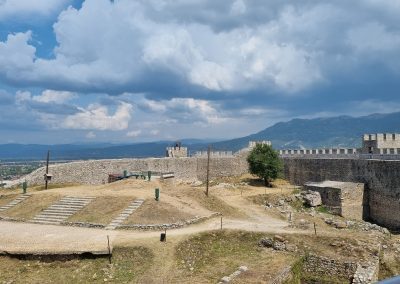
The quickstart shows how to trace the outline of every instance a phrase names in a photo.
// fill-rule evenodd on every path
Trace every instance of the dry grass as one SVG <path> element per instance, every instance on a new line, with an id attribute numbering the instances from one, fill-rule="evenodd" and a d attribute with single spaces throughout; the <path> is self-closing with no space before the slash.
<path id="1" fill-rule="evenodd" d="M 9 217 L 15 218 L 19 218 L 27 220 L 31 219 L 42 211 L 61 198 L 61 195 L 51 194 L 35 194 L 21 203 L 3 212 L 3 214 Z"/>
<path id="2" fill-rule="evenodd" d="M 149 269 L 153 260 L 153 253 L 147 247 L 125 247 L 123 248 L 114 248 L 112 260 L 113 265 L 109 266 L 107 258 L 85 259 L 59 260 L 49 262 L 41 260 L 19 260 L 19 259 L 0 256 L 0 283 L 105 283 L 105 281 L 113 283 L 137 283 L 145 272 Z"/>
<path id="3" fill-rule="evenodd" d="M 258 247 L 258 242 L 265 234 L 239 231 L 216 231 L 199 234 L 190 238 L 178 245 L 176 250 L 177 276 L 180 283 L 215 283 L 224 276 L 231 275 L 239 266 L 246 265 L 250 270 L 236 279 L 235 283 L 270 283 L 281 270 L 286 267 L 294 261 L 297 257 L 286 253 L 277 253 L 271 250 L 266 250 Z"/>
<path id="4" fill-rule="evenodd" d="M 125 224 L 156 224 L 173 223 L 187 220 L 195 216 L 178 209 L 172 205 L 161 200 L 158 202 L 152 199 L 148 199 L 125 221 Z"/>
<path id="5" fill-rule="evenodd" d="M 210 211 L 215 212 L 219 212 L 228 217 L 242 218 L 246 215 L 238 209 L 228 204 L 222 200 L 220 198 L 216 197 L 214 193 L 210 193 L 208 197 L 207 197 L 202 189 L 193 188 L 183 192 L 185 196 L 194 200 L 200 204 L 203 207 Z"/>
<path id="6" fill-rule="evenodd" d="M 6 205 L 12 201 L 16 198 L 17 198 L 18 194 L 17 194 L 11 193 L 13 194 L 0 194 L 0 206 L 2 206 Z"/>
<path id="7" fill-rule="evenodd" d="M 120 197 L 106 196 L 98 197 L 90 203 L 84 208 L 72 216 L 66 221 L 71 222 L 83 222 L 103 224 L 108 224 L 116 217 L 136 198 L 132 197 Z"/>
<path id="8" fill-rule="evenodd" d="M 78 186 L 78 184 L 69 183 L 65 184 L 49 183 L 48 186 L 48 190 L 52 189 L 65 188 L 69 187 Z M 45 190 L 45 185 L 38 185 L 30 187 L 26 190 L 29 192 L 30 191 L 41 191 Z"/>

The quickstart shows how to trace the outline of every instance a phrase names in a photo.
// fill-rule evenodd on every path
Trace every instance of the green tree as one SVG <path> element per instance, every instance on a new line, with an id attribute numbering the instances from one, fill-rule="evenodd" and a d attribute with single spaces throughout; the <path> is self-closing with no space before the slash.
<path id="1" fill-rule="evenodd" d="M 264 180 L 266 186 L 270 186 L 270 182 L 274 179 L 278 178 L 282 172 L 283 168 L 282 162 L 277 152 L 270 145 L 262 144 L 257 144 L 250 152 L 247 159 L 249 166 L 250 173 L 259 177 Z"/>

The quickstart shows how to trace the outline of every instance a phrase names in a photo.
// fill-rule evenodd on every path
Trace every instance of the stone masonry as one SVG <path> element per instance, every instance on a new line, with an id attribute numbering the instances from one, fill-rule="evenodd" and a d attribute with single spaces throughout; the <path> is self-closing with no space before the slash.
<path id="1" fill-rule="evenodd" d="M 365 184 L 363 207 L 363 216 L 364 220 L 370 220 L 379 225 L 396 230 L 400 229 L 400 161 L 390 160 L 337 159 L 317 159 L 295 158 L 284 158 L 284 175 L 292 184 L 302 185 L 308 182 L 321 182 L 326 180 L 330 180 L 361 183 Z"/>
<path id="2" fill-rule="evenodd" d="M 323 205 L 328 208 L 329 211 L 334 214 L 340 215 L 348 219 L 362 220 L 363 214 L 363 204 L 364 184 L 360 183 L 343 182 L 331 181 L 323 181 L 325 182 L 309 183 L 305 183 L 305 189 L 308 190 L 319 192 L 322 200 Z"/>

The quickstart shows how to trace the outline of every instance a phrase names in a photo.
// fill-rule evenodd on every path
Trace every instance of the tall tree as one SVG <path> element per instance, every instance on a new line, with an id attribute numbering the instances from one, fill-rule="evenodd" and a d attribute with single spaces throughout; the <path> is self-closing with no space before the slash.
<path id="1" fill-rule="evenodd" d="M 264 180 L 266 186 L 270 186 L 270 182 L 274 179 L 278 178 L 282 172 L 283 168 L 283 165 L 278 153 L 270 145 L 262 144 L 257 144 L 250 152 L 247 159 L 249 166 L 250 173 L 259 177 Z"/>

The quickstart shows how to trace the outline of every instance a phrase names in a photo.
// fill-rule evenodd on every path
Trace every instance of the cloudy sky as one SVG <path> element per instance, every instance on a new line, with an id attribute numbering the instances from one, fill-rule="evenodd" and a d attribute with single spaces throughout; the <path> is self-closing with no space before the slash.
<path id="1" fill-rule="evenodd" d="M 304 0 L 82 0 L 0 0 L 0 143 L 15 143 L 128 142 L 188 138 L 232 138 L 254 133 L 275 123 L 297 117 L 309 118 L 323 116 L 348 115 L 357 116 L 378 112 L 382 113 L 400 111 L 400 0 L 338 0 L 334 1 Z"/>

